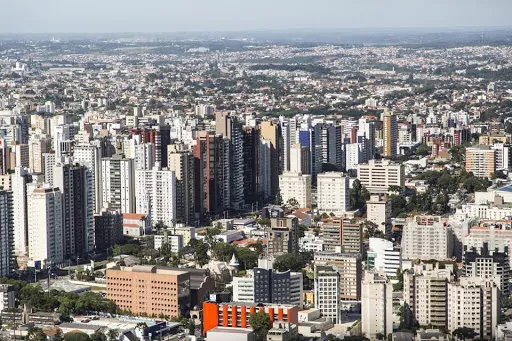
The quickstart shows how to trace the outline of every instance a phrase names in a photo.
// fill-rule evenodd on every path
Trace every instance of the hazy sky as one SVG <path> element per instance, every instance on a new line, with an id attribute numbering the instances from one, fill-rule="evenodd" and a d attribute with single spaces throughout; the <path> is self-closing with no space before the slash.
<path id="1" fill-rule="evenodd" d="M 0 0 L 0 32 L 5 33 L 87 32 L 164 32 L 189 31 L 211 31 L 300 28 L 368 28 L 391 27 L 466 27 L 511 26 L 512 0 L 23 0 Z"/>

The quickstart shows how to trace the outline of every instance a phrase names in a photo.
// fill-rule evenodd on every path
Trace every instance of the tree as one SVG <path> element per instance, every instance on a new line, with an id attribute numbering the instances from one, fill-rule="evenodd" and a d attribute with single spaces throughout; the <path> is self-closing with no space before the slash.
<path id="1" fill-rule="evenodd" d="M 421 145 L 417 147 L 416 151 L 416 155 L 421 156 L 426 156 L 430 154 L 432 149 L 425 144 L 421 144 Z"/>
<path id="2" fill-rule="evenodd" d="M 233 250 L 235 250 L 236 256 L 238 260 L 242 266 L 243 269 L 249 269 L 254 267 L 257 265 L 258 257 L 259 256 L 257 251 L 251 250 L 250 248 L 246 247 L 237 247 Z"/>
<path id="3" fill-rule="evenodd" d="M 367 236 L 368 238 L 377 237 L 383 237 L 383 234 L 381 230 L 380 232 L 378 225 L 373 222 L 369 220 L 366 220 L 364 224 L 366 228 Z"/>
<path id="4" fill-rule="evenodd" d="M 366 201 L 370 199 L 370 194 L 366 188 L 360 183 L 359 179 L 354 180 L 352 188 L 350 190 L 350 209 L 353 210 L 359 209 L 363 214 L 366 210 Z"/>
<path id="5" fill-rule="evenodd" d="M 90 341 L 107 341 L 107 338 L 105 334 L 99 331 L 97 331 L 90 335 Z"/>
<path id="6" fill-rule="evenodd" d="M 279 271 L 283 272 L 288 270 L 297 272 L 302 270 L 306 265 L 305 256 L 302 254 L 285 253 L 276 257 L 274 263 L 274 268 Z"/>
<path id="7" fill-rule="evenodd" d="M 64 341 L 90 341 L 90 340 L 89 336 L 85 333 L 77 331 L 71 331 L 73 332 L 69 332 L 64 335 Z"/>
<path id="8" fill-rule="evenodd" d="M 35 327 L 31 327 L 28 331 L 28 332 L 25 339 L 29 341 L 47 341 L 47 336 L 43 331 L 41 328 Z"/>
<path id="9" fill-rule="evenodd" d="M 463 145 L 457 145 L 450 149 L 449 152 L 451 155 L 453 161 L 457 163 L 463 163 L 465 159 L 465 157 L 466 147 Z"/>
<path id="10" fill-rule="evenodd" d="M 294 198 L 290 198 L 287 202 L 287 206 L 291 207 L 290 208 L 295 210 L 299 208 L 299 202 Z"/>
<path id="11" fill-rule="evenodd" d="M 254 331 L 255 335 L 256 341 L 265 341 L 268 330 L 272 328 L 272 323 L 268 314 L 264 310 L 260 310 L 250 315 L 249 322 Z"/>
<path id="12" fill-rule="evenodd" d="M 193 319 L 190 319 L 188 324 L 189 334 L 190 335 L 195 335 L 195 323 Z"/>
<path id="13" fill-rule="evenodd" d="M 377 340 L 386 340 L 386 336 L 382 333 L 376 333 L 376 336 Z"/>
<path id="14" fill-rule="evenodd" d="M 228 262 L 231 258 L 234 252 L 234 248 L 231 244 L 222 242 L 217 242 L 212 248 L 212 256 L 216 259 L 220 261 L 223 261 Z"/>
<path id="15" fill-rule="evenodd" d="M 498 170 L 492 174 L 491 178 L 492 180 L 497 179 L 507 179 L 507 175 L 502 171 L 500 170 Z"/>
<path id="16" fill-rule="evenodd" d="M 61 329 L 59 327 L 56 331 L 56 333 L 53 339 L 53 341 L 64 341 L 64 337 Z"/>
<path id="17" fill-rule="evenodd" d="M 119 334 L 120 334 L 118 329 L 109 329 L 107 332 L 107 337 L 108 341 L 117 341 L 119 338 Z"/>
<path id="18" fill-rule="evenodd" d="M 276 193 L 274 200 L 274 204 L 277 205 L 282 205 L 283 203 L 283 202 L 280 190 L 278 187 Z"/>
<path id="19" fill-rule="evenodd" d="M 465 327 L 461 327 L 456 329 L 452 332 L 452 335 L 456 337 L 460 340 L 473 339 L 477 335 L 475 331 L 471 328 Z"/>

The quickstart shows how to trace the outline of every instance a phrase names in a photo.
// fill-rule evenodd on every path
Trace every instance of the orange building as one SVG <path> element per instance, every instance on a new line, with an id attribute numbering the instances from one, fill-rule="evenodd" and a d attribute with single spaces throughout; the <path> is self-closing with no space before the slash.
<path id="1" fill-rule="evenodd" d="M 244 302 L 226 303 L 203 302 L 203 330 L 204 336 L 210 330 L 216 327 L 250 328 L 249 319 L 252 314 L 259 310 L 265 311 L 269 315 L 271 322 L 286 322 L 298 324 L 298 307 L 294 305 L 258 304 Z"/>
<path id="2" fill-rule="evenodd" d="M 113 300 L 119 308 L 130 311 L 134 314 L 139 315 L 143 314 L 156 317 L 161 316 L 178 317 L 186 306 L 190 304 L 190 276 L 189 272 L 168 269 L 150 265 L 142 265 L 130 267 L 116 267 L 106 270 L 107 288 L 107 298 Z"/>

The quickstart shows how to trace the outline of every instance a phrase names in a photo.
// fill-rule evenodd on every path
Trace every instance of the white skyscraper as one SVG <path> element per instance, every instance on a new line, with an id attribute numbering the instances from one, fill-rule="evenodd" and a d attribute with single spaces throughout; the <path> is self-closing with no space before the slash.
<path id="1" fill-rule="evenodd" d="M 53 185 L 53 179 L 54 169 L 56 162 L 56 154 L 52 152 L 53 153 L 44 153 L 42 154 L 43 164 L 44 182 L 50 185 Z"/>
<path id="2" fill-rule="evenodd" d="M 101 167 L 101 147 L 87 143 L 83 143 L 74 147 L 74 153 L 73 157 L 74 161 L 86 166 L 91 174 L 91 178 L 93 182 L 94 191 L 93 200 L 94 206 L 94 210 L 96 213 L 101 212 L 102 208 L 102 181 L 101 174 L 102 176 Z"/>
<path id="3" fill-rule="evenodd" d="M 283 203 L 288 203 L 292 199 L 296 200 L 299 208 L 311 207 L 312 194 L 311 193 L 311 175 L 308 175 L 300 173 L 285 173 L 279 176 L 279 187 Z"/>
<path id="4" fill-rule="evenodd" d="M 35 173 L 44 173 L 44 166 L 42 154 L 49 152 L 51 147 L 51 143 L 50 139 L 46 138 L 46 136 L 40 135 L 35 135 L 30 138 L 28 142 L 29 152 L 29 168 Z"/>
<path id="5" fill-rule="evenodd" d="M 28 201 L 28 208 L 31 213 L 28 220 L 29 232 L 29 257 L 34 260 L 44 261 L 43 260 L 51 261 L 58 264 L 63 261 L 63 214 L 62 210 L 63 206 L 62 199 L 62 194 L 60 190 L 47 185 L 38 187 L 34 185 L 29 185 Z"/>
<path id="6" fill-rule="evenodd" d="M 155 163 L 155 151 L 154 144 L 150 143 L 143 143 L 134 146 L 135 156 L 134 155 L 135 163 L 135 170 L 148 170 L 152 169 Z"/>
<path id="7" fill-rule="evenodd" d="M 74 137 L 74 126 L 69 124 L 62 124 L 55 127 L 53 136 L 54 150 L 56 154 L 56 158 L 59 162 L 62 157 L 71 153 L 71 147 L 73 143 Z"/>
<path id="8" fill-rule="evenodd" d="M 27 168 L 16 167 L 15 172 L 12 176 L 13 205 L 14 209 L 14 250 L 16 254 L 22 255 L 26 254 L 28 245 L 27 206 L 27 195 L 26 188 L 27 180 L 30 176 Z"/>
<path id="9" fill-rule="evenodd" d="M 153 224 L 161 221 L 168 226 L 174 226 L 176 215 L 176 179 L 174 171 L 164 169 L 163 171 L 158 163 L 152 170 L 135 170 L 135 179 L 136 212 L 150 214 L 151 220 Z"/>
<path id="10" fill-rule="evenodd" d="M 317 207 L 320 213 L 331 213 L 331 212 L 339 216 L 347 211 L 350 205 L 350 192 L 349 177 L 340 172 L 327 172 L 318 174 L 317 179 Z"/>
<path id="11" fill-rule="evenodd" d="M 315 308 L 320 310 L 323 317 L 329 320 L 333 323 L 336 324 L 340 323 L 340 279 L 340 275 L 338 271 L 332 267 L 316 265 L 314 271 L 315 271 L 314 280 L 314 290 Z"/>
<path id="12" fill-rule="evenodd" d="M 116 154 L 111 157 L 102 159 L 102 206 L 111 210 L 121 210 L 122 213 L 135 213 L 135 184 L 134 161 L 133 159 L 128 159 L 121 155 Z"/>
<path id="13" fill-rule="evenodd" d="M 377 334 L 381 334 L 385 337 L 393 332 L 393 317 L 392 296 L 393 290 L 392 285 L 386 278 L 370 272 L 366 272 L 364 278 L 362 285 L 361 308 L 361 317 L 362 333 L 372 340 L 377 340 Z"/>

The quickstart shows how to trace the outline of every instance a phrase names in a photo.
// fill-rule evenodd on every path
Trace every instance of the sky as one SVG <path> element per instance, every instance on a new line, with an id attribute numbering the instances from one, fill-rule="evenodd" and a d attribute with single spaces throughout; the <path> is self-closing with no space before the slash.
<path id="1" fill-rule="evenodd" d="M 317 29 L 376 28 L 459 27 L 511 27 L 512 0 L 506 0 L 23 0 L 0 0 L 0 33 L 95 33 L 128 32 L 244 31 L 249 30 Z"/>

